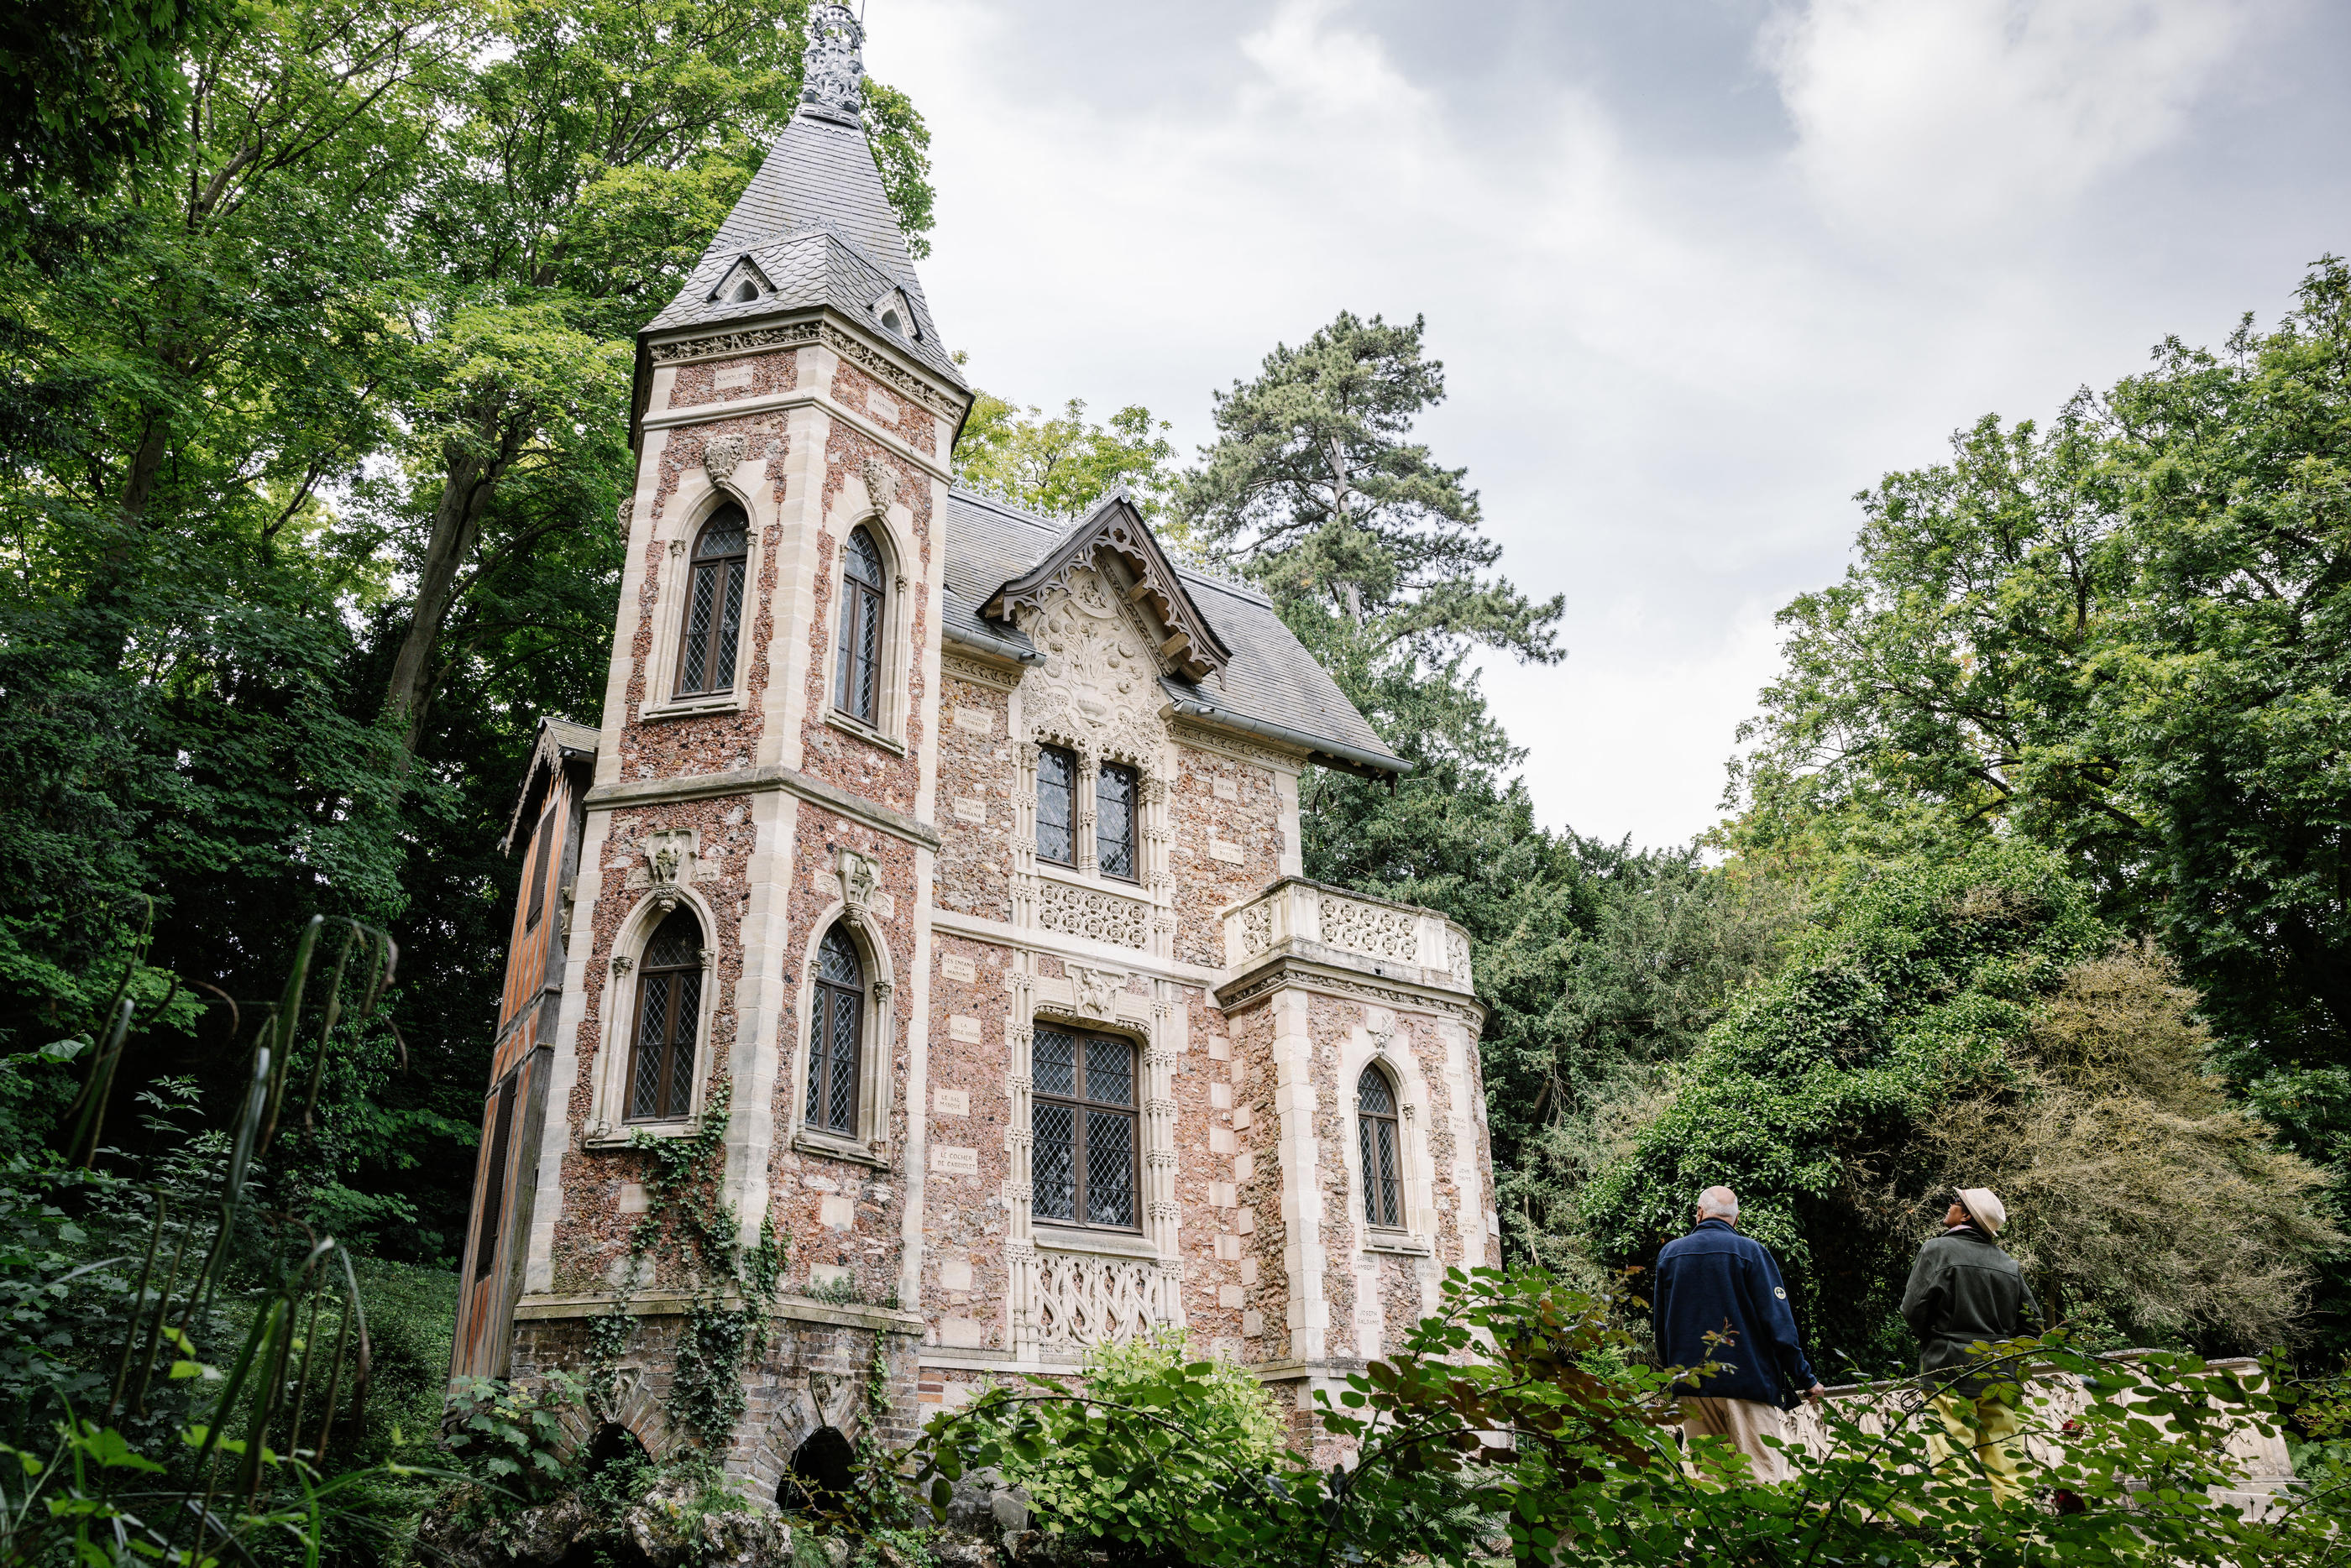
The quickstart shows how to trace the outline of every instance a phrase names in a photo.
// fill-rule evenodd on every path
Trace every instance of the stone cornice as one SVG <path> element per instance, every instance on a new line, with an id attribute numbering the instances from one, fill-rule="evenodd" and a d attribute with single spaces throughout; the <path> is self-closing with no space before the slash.
<path id="1" fill-rule="evenodd" d="M 935 931 L 996 945 L 1172 981 L 1206 989 L 1214 988 L 1225 971 L 1118 945 L 1090 940 L 1036 927 L 1018 927 L 1004 921 L 935 907 L 927 915 Z"/>
<path id="2" fill-rule="evenodd" d="M 828 393 L 810 387 L 730 400 L 690 405 L 646 413 L 639 423 L 646 431 L 679 428 L 731 419 L 809 408 L 818 409 L 837 421 L 856 429 L 861 434 L 936 479 L 953 481 L 952 467 L 914 447 L 901 436 L 872 421 L 867 414 L 835 400 Z"/>
<path id="3" fill-rule="evenodd" d="M 596 786 L 586 794 L 585 805 L 590 811 L 610 811 L 627 807 L 778 790 L 935 852 L 942 842 L 936 829 L 908 815 L 854 795 L 832 784 L 778 763 L 664 779 L 625 781 Z"/>
<path id="4" fill-rule="evenodd" d="M 659 367 L 815 345 L 822 346 L 935 414 L 959 425 L 969 400 L 966 394 L 939 385 L 933 377 L 884 353 L 834 322 L 816 316 L 764 327 L 697 333 L 688 329 L 648 343 L 650 363 Z"/>
<path id="5" fill-rule="evenodd" d="M 926 1323 L 921 1313 L 856 1303 L 824 1303 L 800 1297 L 779 1296 L 768 1309 L 773 1317 L 885 1332 L 922 1334 Z M 517 1320 L 590 1319 L 612 1310 L 616 1297 L 609 1293 L 569 1295 L 525 1295 L 512 1310 Z M 683 1316 L 695 1306 L 696 1298 L 687 1294 L 650 1291 L 631 1293 L 621 1304 L 621 1310 L 632 1317 Z M 739 1293 L 729 1292 L 721 1296 L 721 1304 L 737 1310 L 745 1303 Z"/>
<path id="6" fill-rule="evenodd" d="M 1278 990 L 1293 987 L 1369 1001 L 1392 1008 L 1431 1012 L 1461 1020 L 1476 1035 L 1489 1012 L 1483 1004 L 1461 993 L 1393 976 L 1371 975 L 1357 968 L 1351 955 L 1335 961 L 1301 955 L 1290 943 L 1259 955 L 1214 990 L 1218 1006 L 1228 1013 L 1238 1012 Z"/>

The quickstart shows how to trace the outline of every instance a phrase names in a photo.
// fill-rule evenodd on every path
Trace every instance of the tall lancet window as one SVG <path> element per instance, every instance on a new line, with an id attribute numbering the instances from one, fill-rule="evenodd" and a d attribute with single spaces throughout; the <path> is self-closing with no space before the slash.
<path id="1" fill-rule="evenodd" d="M 644 949 L 640 964 L 638 1022 L 631 1067 L 628 1119 L 668 1121 L 691 1113 L 702 983 L 702 931 L 693 912 L 681 908 L 664 919 Z"/>
<path id="2" fill-rule="evenodd" d="M 880 654 L 884 602 L 883 572 L 881 554 L 868 530 L 861 525 L 852 532 L 843 562 L 843 590 L 841 612 L 835 703 L 841 711 L 871 726 L 877 722 Z"/>
<path id="3" fill-rule="evenodd" d="M 1037 855 L 1040 860 L 1064 866 L 1075 866 L 1075 850 L 1077 759 L 1073 753 L 1063 747 L 1046 745 L 1039 747 L 1038 774 Z"/>
<path id="4" fill-rule="evenodd" d="M 747 550 L 747 519 L 742 508 L 730 501 L 711 516 L 698 534 L 692 556 L 676 696 L 730 692 L 734 685 Z"/>
<path id="5" fill-rule="evenodd" d="M 1097 824 L 1096 832 L 1097 860 L 1102 874 L 1124 879 L 1138 880 L 1135 864 L 1135 808 L 1138 775 L 1133 767 L 1118 763 L 1103 763 L 1099 769 L 1096 790 Z"/>
<path id="6" fill-rule="evenodd" d="M 856 1136 L 864 993 L 862 962 L 847 932 L 838 924 L 828 932 L 820 946 L 811 1013 L 805 1123 L 814 1129 L 847 1137 Z"/>
<path id="7" fill-rule="evenodd" d="M 1387 1077 L 1377 1066 L 1367 1066 L 1358 1084 L 1358 1121 L 1366 1222 L 1384 1229 L 1402 1229 L 1403 1188 L 1395 1095 Z"/>

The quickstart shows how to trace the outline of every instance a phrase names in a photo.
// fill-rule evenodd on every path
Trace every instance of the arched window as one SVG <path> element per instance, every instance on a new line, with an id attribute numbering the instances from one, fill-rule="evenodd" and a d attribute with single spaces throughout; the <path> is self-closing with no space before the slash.
<path id="1" fill-rule="evenodd" d="M 646 946 L 640 963 L 638 1023 L 631 1070 L 628 1120 L 665 1120 L 691 1114 L 702 976 L 702 932 L 695 914 L 681 908 L 664 919 Z"/>
<path id="2" fill-rule="evenodd" d="M 1039 1218 L 1100 1226 L 1136 1229 L 1136 1187 L 1135 1048 L 1131 1042 L 1114 1037 L 1080 1035 L 1040 1027 L 1035 1031 L 1032 1055 L 1032 1138 L 1033 1213 Z"/>
<path id="3" fill-rule="evenodd" d="M 687 606 L 675 694 L 682 697 L 731 691 L 734 686 L 747 551 L 747 519 L 741 506 L 730 502 L 717 510 L 702 527 L 694 548 L 687 587 Z"/>
<path id="4" fill-rule="evenodd" d="M 862 525 L 852 531 L 844 556 L 835 702 L 838 709 L 869 725 L 877 723 L 879 670 L 884 598 L 883 556 L 868 530 Z"/>
<path id="5" fill-rule="evenodd" d="M 1358 1083 L 1358 1119 L 1366 1222 L 1374 1227 L 1395 1230 L 1403 1229 L 1403 1186 L 1395 1095 L 1386 1075 L 1377 1066 L 1366 1066 Z"/>
<path id="6" fill-rule="evenodd" d="M 805 1122 L 814 1129 L 854 1137 L 857 1122 L 864 989 L 862 963 L 845 929 L 837 924 L 820 942 L 811 1017 Z"/>

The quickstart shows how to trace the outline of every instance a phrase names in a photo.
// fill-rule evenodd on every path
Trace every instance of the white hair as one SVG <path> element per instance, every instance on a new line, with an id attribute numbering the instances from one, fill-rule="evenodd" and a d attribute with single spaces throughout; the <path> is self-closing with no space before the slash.
<path id="1" fill-rule="evenodd" d="M 1697 1202 L 1697 1210 L 1701 1218 L 1719 1218 L 1735 1220 L 1740 1211 L 1739 1201 L 1734 1192 L 1728 1187 L 1718 1185 L 1707 1189 L 1699 1194 Z"/>

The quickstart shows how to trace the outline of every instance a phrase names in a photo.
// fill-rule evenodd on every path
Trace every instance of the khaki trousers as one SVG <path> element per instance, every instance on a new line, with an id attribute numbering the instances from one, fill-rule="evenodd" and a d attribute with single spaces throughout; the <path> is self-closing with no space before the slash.
<path id="1" fill-rule="evenodd" d="M 1933 1468 L 1938 1479 L 1963 1484 L 1970 1483 L 1972 1468 L 1961 1455 L 1970 1455 L 1980 1465 L 1987 1486 L 1996 1503 L 2003 1506 L 2021 1501 L 2027 1493 L 2021 1471 L 2024 1457 L 2019 1437 L 2019 1413 L 2012 1404 L 1990 1397 L 1971 1398 L 1958 1392 L 1936 1395 L 1930 1402 L 1941 1431 L 1929 1428 L 1926 1438 Z"/>
<path id="2" fill-rule="evenodd" d="M 1750 1461 L 1752 1478 L 1759 1482 L 1775 1484 L 1789 1479 L 1784 1451 L 1765 1446 L 1762 1438 L 1785 1438 L 1785 1415 L 1776 1407 L 1760 1402 L 1721 1397 L 1680 1397 L 1678 1401 L 1686 1438 L 1717 1437 L 1729 1438 Z"/>

